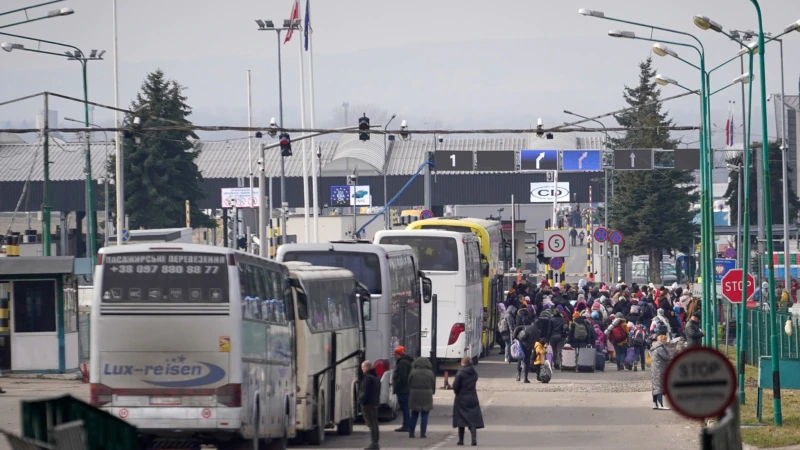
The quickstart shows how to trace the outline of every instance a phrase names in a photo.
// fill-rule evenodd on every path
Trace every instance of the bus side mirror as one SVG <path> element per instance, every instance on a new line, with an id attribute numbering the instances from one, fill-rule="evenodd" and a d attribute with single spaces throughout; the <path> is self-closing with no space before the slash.
<path id="1" fill-rule="evenodd" d="M 422 284 L 422 297 L 423 303 L 427 304 L 431 302 L 433 297 L 432 288 L 432 281 L 426 277 L 421 278 Z"/>
<path id="2" fill-rule="evenodd" d="M 367 322 L 371 320 L 371 300 L 369 296 L 365 297 L 360 297 L 362 314 L 364 322 Z"/>
<path id="3" fill-rule="evenodd" d="M 481 268 L 482 276 L 484 277 L 488 277 L 489 275 L 489 264 L 488 260 L 485 255 L 481 255 Z"/>

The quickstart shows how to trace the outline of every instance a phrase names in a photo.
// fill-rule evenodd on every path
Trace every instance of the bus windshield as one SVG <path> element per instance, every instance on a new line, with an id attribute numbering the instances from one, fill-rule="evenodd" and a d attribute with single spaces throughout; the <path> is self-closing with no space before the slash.
<path id="1" fill-rule="evenodd" d="M 346 269 L 352 272 L 357 280 L 365 285 L 371 294 L 382 295 L 381 283 L 380 260 L 378 256 L 372 253 L 352 252 L 314 251 L 298 251 L 296 252 L 287 252 L 283 258 L 283 262 L 296 261 L 308 262 L 314 265 L 323 266 L 338 267 Z"/>
<path id="2" fill-rule="evenodd" d="M 459 271 L 459 265 L 456 239 L 450 237 L 420 236 L 401 236 L 389 235 L 381 238 L 381 244 L 407 245 L 414 249 L 418 258 L 420 270 L 427 271 Z"/>
<path id="3" fill-rule="evenodd" d="M 103 303 L 228 303 L 228 270 L 226 255 L 178 252 L 159 252 L 157 253 L 129 253 L 117 255 L 105 255 L 103 260 L 102 299 Z"/>

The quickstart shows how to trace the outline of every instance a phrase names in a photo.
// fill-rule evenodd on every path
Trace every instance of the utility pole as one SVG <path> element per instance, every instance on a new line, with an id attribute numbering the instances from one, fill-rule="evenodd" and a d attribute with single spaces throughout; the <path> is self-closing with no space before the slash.
<path id="1" fill-rule="evenodd" d="M 49 155 L 49 96 L 46 91 L 44 94 L 44 110 L 43 133 L 43 164 L 44 176 L 42 216 L 43 226 L 43 256 L 51 256 L 51 207 L 50 202 Z"/>

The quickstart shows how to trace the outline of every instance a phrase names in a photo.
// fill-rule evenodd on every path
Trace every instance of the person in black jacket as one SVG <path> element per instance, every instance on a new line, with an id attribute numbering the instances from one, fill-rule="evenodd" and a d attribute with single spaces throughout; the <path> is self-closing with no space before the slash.
<path id="1" fill-rule="evenodd" d="M 698 312 L 694 312 L 691 317 L 687 322 L 685 327 L 686 335 L 686 341 L 687 347 L 691 347 L 700 346 L 703 338 L 705 334 L 702 330 L 699 325 L 700 319 L 700 315 Z"/>
<path id="2" fill-rule="evenodd" d="M 472 440 L 472 446 L 477 446 L 477 429 L 484 428 L 484 423 L 477 393 L 476 386 L 478 379 L 478 375 L 471 363 L 471 359 L 467 356 L 462 359 L 461 363 L 462 367 L 458 372 L 453 383 L 453 390 L 455 394 L 453 408 L 452 423 L 453 427 L 458 429 L 458 441 L 456 445 L 462 446 L 464 443 L 465 428 L 469 428 Z"/>
<path id="3" fill-rule="evenodd" d="M 369 360 L 365 360 L 361 365 L 361 369 L 364 375 L 361 382 L 361 388 L 358 399 L 358 402 L 361 407 L 362 413 L 365 423 L 369 427 L 371 443 L 366 449 L 379 449 L 379 436 L 378 419 L 377 415 L 380 402 L 380 381 L 377 376 L 376 372 Z"/>
<path id="4" fill-rule="evenodd" d="M 392 372 L 392 388 L 393 392 L 397 397 L 403 416 L 403 422 L 401 427 L 394 430 L 397 432 L 407 432 L 410 419 L 410 412 L 408 404 L 409 400 L 409 393 L 408 380 L 414 359 L 410 356 L 405 354 L 405 346 L 397 346 L 394 351 L 394 356 L 396 361 L 394 369 Z"/>

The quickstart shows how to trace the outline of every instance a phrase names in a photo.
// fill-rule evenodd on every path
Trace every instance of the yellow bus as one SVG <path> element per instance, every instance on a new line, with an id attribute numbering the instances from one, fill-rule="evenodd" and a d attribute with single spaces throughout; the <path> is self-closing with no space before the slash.
<path id="1" fill-rule="evenodd" d="M 490 350 L 496 343 L 496 333 L 499 320 L 496 303 L 503 301 L 503 291 L 502 278 L 504 269 L 501 257 L 504 248 L 501 222 L 475 218 L 446 217 L 420 220 L 411 223 L 407 228 L 408 230 L 427 229 L 435 229 L 462 232 L 472 232 L 480 238 L 482 258 L 488 261 L 488 271 L 483 271 L 483 300 L 484 306 L 482 347 L 481 356 L 488 356 Z"/>

